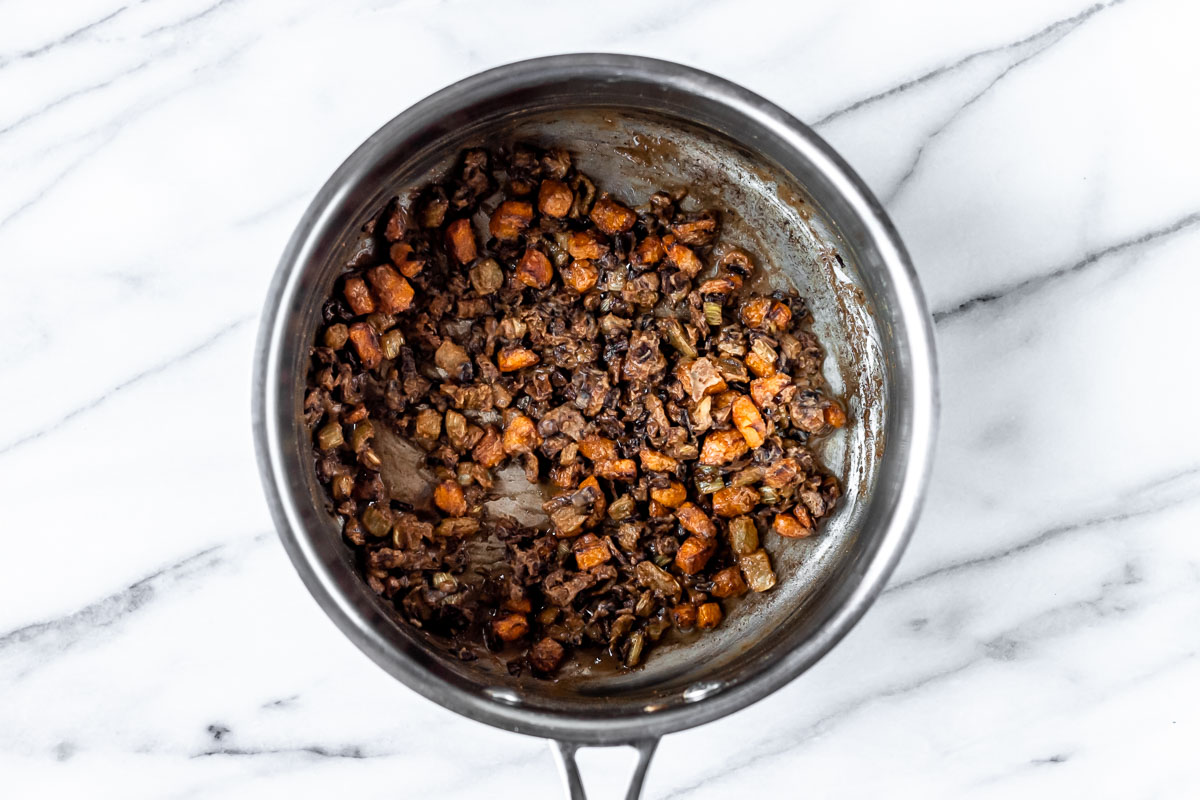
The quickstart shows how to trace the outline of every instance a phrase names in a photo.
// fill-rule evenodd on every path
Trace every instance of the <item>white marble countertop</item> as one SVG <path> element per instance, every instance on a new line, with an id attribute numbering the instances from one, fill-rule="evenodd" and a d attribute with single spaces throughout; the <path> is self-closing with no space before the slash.
<path id="1" fill-rule="evenodd" d="M 1196 414 L 1196 298 L 1200 288 L 1200 115 L 1196 111 L 1200 6 L 1189 2 L 1052 0 L 772 3 L 671 1 L 638 6 L 363 0 L 337 2 L 0 0 L 0 254 L 3 258 L 0 459 L 5 555 L 0 562 L 0 794 L 9 797 L 559 797 L 558 780 L 544 743 L 467 721 L 422 699 L 385 675 L 336 631 L 303 589 L 274 534 L 256 472 L 249 429 L 251 354 L 259 308 L 280 251 L 306 202 L 342 159 L 388 118 L 437 88 L 486 67 L 534 55 L 585 50 L 632 52 L 683 61 L 738 81 L 816 126 L 884 200 L 911 252 L 937 320 L 945 402 L 937 462 L 923 520 L 886 594 L 830 656 L 775 696 L 731 717 L 663 740 L 648 781 L 647 798 L 793 797 L 1177 797 L 1200 796 L 1200 415 Z M 609 753 L 590 752 L 583 762 L 614 793 Z"/>

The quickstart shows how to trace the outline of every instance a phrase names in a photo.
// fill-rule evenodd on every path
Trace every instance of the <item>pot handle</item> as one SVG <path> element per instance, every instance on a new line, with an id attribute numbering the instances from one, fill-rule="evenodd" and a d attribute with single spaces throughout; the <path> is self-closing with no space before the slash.
<path id="1" fill-rule="evenodd" d="M 569 800 L 588 800 L 575 757 L 580 745 L 576 743 L 559 741 L 551 741 L 550 746 L 569 796 Z M 638 759 L 624 800 L 639 800 L 647 771 L 660 739 L 654 738 L 629 743 L 638 753 Z"/>

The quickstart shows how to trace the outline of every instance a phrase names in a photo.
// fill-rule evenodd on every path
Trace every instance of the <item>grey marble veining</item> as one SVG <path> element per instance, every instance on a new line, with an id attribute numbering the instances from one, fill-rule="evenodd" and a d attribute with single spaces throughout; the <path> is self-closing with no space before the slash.
<path id="1" fill-rule="evenodd" d="M 275 539 L 260 491 L 248 432 L 250 359 L 259 307 L 279 253 L 306 202 L 347 153 L 392 115 L 441 86 L 491 65 L 554 52 L 609 50 L 671 58 L 731 77 L 812 123 L 883 198 L 913 256 L 937 320 L 945 405 L 935 473 L 921 525 L 889 588 L 850 636 L 811 671 L 767 700 L 726 719 L 664 739 L 648 778 L 648 798 L 725 797 L 732 791 L 820 797 L 1191 797 L 1200 792 L 1194 745 L 1200 732 L 1200 418 L 1195 413 L 1194 299 L 1200 284 L 1200 116 L 1193 113 L 1200 6 L 1166 0 L 997 2 L 664 2 L 638 10 L 538 2 L 514 5 L 426 0 L 271 3 L 232 0 L 46 3 L 4 0 L 0 5 L 0 240 L 7 286 L 0 294 L 0 386 L 6 387 L 0 456 L 6 554 L 0 566 L 0 783 L 4 796 L 165 797 L 557 797 L 560 789 L 544 744 L 457 718 L 392 682 L 338 634 L 309 599 Z M 585 753 L 584 776 L 615 797 L 627 752 Z"/>

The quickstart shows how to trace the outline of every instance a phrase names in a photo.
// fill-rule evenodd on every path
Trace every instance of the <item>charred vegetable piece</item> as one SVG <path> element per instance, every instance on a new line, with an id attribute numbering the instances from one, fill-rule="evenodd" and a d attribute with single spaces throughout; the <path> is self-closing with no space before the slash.
<path id="1" fill-rule="evenodd" d="M 537 431 L 535 423 L 527 416 L 523 414 L 517 414 L 511 420 L 505 429 L 503 440 L 504 451 L 510 455 L 516 454 L 531 453 L 535 447 L 541 444 L 541 438 Z"/>
<path id="2" fill-rule="evenodd" d="M 767 426 L 759 410 L 751 399 L 743 395 L 738 397 L 732 405 L 732 417 L 735 425 L 750 448 L 759 448 L 764 442 L 768 431 Z"/>
<path id="3" fill-rule="evenodd" d="M 720 605 L 714 602 L 709 602 L 699 606 L 697 614 L 697 627 L 704 629 L 712 629 L 717 627 L 720 623 L 722 619 L 722 613 Z"/>
<path id="4" fill-rule="evenodd" d="M 719 598 L 741 596 L 747 592 L 747 584 L 739 567 L 733 566 L 719 571 L 713 577 L 713 584 L 712 595 Z"/>
<path id="5" fill-rule="evenodd" d="M 781 536 L 789 538 L 803 538 L 809 536 L 812 532 L 811 524 L 805 525 L 796 515 L 788 513 L 783 513 L 776 516 L 773 523 L 774 530 Z M 805 516 L 807 519 L 807 512 Z"/>
<path id="6" fill-rule="evenodd" d="M 538 364 L 540 360 L 539 356 L 531 350 L 518 346 L 508 346 L 501 350 L 497 359 L 497 365 L 501 372 L 511 372 Z"/>
<path id="7" fill-rule="evenodd" d="M 760 498 L 760 492 L 751 486 L 743 486 L 739 487 L 729 487 L 714 493 L 712 501 L 714 514 L 726 518 L 731 518 L 750 513 L 758 502 Z"/>
<path id="8" fill-rule="evenodd" d="M 469 264 L 478 256 L 474 234 L 470 220 L 460 219 L 450 224 L 446 229 L 447 245 L 449 252 L 460 264 Z"/>
<path id="9" fill-rule="evenodd" d="M 697 536 L 691 536 L 680 545 L 675 558 L 675 564 L 678 569 L 686 574 L 694 574 L 702 570 L 715 551 L 715 539 Z"/>
<path id="10" fill-rule="evenodd" d="M 377 368 L 383 359 L 383 353 L 378 336 L 372 327 L 364 322 L 356 322 L 349 327 L 349 338 L 364 368 L 371 370 Z"/>
<path id="11" fill-rule="evenodd" d="M 688 532 L 704 538 L 715 538 L 717 534 L 715 525 L 705 512 L 693 503 L 688 502 L 681 505 L 675 512 L 681 526 Z"/>
<path id="12" fill-rule="evenodd" d="M 538 200 L 538 209 L 544 215 L 555 218 L 562 218 L 567 216 L 574 201 L 573 195 L 568 185 L 562 181 L 551 178 L 543 181 L 539 189 Z"/>
<path id="13" fill-rule="evenodd" d="M 660 472 L 673 472 L 679 467 L 679 462 L 675 459 L 656 451 L 643 448 L 639 453 L 639 457 L 641 461 L 643 469 L 647 471 Z"/>
<path id="14" fill-rule="evenodd" d="M 562 661 L 565 654 L 563 646 L 552 638 L 547 637 L 542 639 L 531 648 L 529 659 L 534 668 L 544 673 L 551 673 L 555 671 Z"/>
<path id="15" fill-rule="evenodd" d="M 537 289 L 545 289 L 553 279 L 553 268 L 547 256 L 538 249 L 529 248 L 525 252 L 517 267 L 515 275 L 517 279 L 527 286 Z"/>
<path id="16" fill-rule="evenodd" d="M 737 430 L 714 431 L 706 437 L 700 455 L 700 463 L 704 465 L 721 465 L 726 464 L 742 456 L 750 449 L 745 437 Z"/>
<path id="17" fill-rule="evenodd" d="M 492 236 L 502 241 L 512 241 L 518 238 L 530 225 L 533 219 L 533 207 L 527 202 L 510 200 L 501 204 L 492 215 L 489 222 L 489 231 Z"/>
<path id="18" fill-rule="evenodd" d="M 524 614 L 513 613 L 495 619 L 492 624 L 496 635 L 505 642 L 514 642 L 526 636 L 529 631 L 529 624 Z"/>
<path id="19" fill-rule="evenodd" d="M 605 192 L 594 204 L 589 217 L 604 234 L 613 235 L 629 230 L 637 222 L 637 216 L 633 211 L 617 202 Z"/>
<path id="20" fill-rule="evenodd" d="M 369 288 L 363 278 L 355 276 L 345 279 L 343 292 L 346 300 L 353 312 L 358 315 L 366 315 L 375 311 L 376 305 Z"/>

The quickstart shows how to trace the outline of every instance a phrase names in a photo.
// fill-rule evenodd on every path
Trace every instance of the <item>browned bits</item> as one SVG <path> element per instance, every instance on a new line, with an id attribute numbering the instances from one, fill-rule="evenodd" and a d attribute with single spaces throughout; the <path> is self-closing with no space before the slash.
<path id="1" fill-rule="evenodd" d="M 655 472 L 673 472 L 679 467 L 679 462 L 673 458 L 656 451 L 644 448 L 638 452 L 644 470 Z"/>
<path id="2" fill-rule="evenodd" d="M 683 211 L 687 188 L 654 194 L 635 210 L 598 189 L 563 150 L 547 151 L 519 143 L 498 151 L 466 150 L 439 183 L 419 188 L 410 203 L 393 197 L 368 225 L 316 329 L 302 414 L 312 433 L 315 471 L 368 587 L 407 619 L 468 660 L 482 645 L 509 658 L 508 671 L 549 677 L 579 650 L 605 649 L 625 668 L 638 665 L 669 628 L 708 630 L 721 624 L 724 602 L 748 591 L 768 591 L 778 581 L 759 533 L 770 525 L 783 536 L 807 536 L 835 507 L 841 488 L 817 460 L 813 440 L 847 425 L 845 406 L 829 394 L 821 373 L 823 355 L 802 297 L 783 290 L 764 296 L 745 285 L 755 272 L 752 257 L 723 243 L 718 210 Z M 516 473 L 539 488 L 556 487 L 541 507 L 549 521 L 531 527 L 504 513 Z M 393 498 L 391 460 L 411 452 L 431 479 L 416 508 Z M 797 545 L 771 535 L 771 550 Z M 398 434 L 417 448 L 392 447 Z"/>
<path id="3" fill-rule="evenodd" d="M 530 650 L 529 659 L 534 668 L 544 673 L 550 673 L 556 670 L 564 657 L 565 651 L 560 643 L 551 638 L 547 637 L 537 642 Z"/>
<path id="4" fill-rule="evenodd" d="M 554 179 L 545 179 L 540 186 L 538 196 L 538 208 L 541 213 L 547 216 L 557 218 L 565 217 L 569 212 L 574 199 L 571 190 L 564 182 Z"/>
<path id="5" fill-rule="evenodd" d="M 691 536 L 680 545 L 675 558 L 675 566 L 686 574 L 691 575 L 703 569 L 715 551 L 716 545 L 715 539 L 697 536 Z"/>
<path id="6" fill-rule="evenodd" d="M 510 200 L 502 203 L 492 215 L 489 221 L 489 231 L 491 235 L 502 241 L 512 241 L 517 239 L 529 226 L 533 218 L 533 207 L 527 202 Z"/>
<path id="7" fill-rule="evenodd" d="M 565 285 L 577 293 L 583 294 L 595 287 L 598 279 L 598 270 L 592 261 L 584 259 L 574 259 L 563 268 L 562 273 Z"/>
<path id="8" fill-rule="evenodd" d="M 700 456 L 700 464 L 705 465 L 716 466 L 728 463 L 738 458 L 748 452 L 749 447 L 746 440 L 738 430 L 724 430 L 710 433 L 704 440 Z"/>
<path id="9" fill-rule="evenodd" d="M 378 337 L 373 328 L 367 322 L 355 322 L 349 328 L 349 337 L 364 368 L 369 370 L 374 369 L 380 364 L 383 358 L 383 354 Z"/>
<path id="10" fill-rule="evenodd" d="M 636 463 L 630 459 L 611 459 L 598 461 L 594 465 L 595 473 L 598 477 L 614 481 L 631 482 L 637 479 L 637 470 Z"/>
<path id="11" fill-rule="evenodd" d="M 760 491 L 750 486 L 741 486 L 739 487 L 729 487 L 716 492 L 713 496 L 713 512 L 719 517 L 730 518 L 750 513 L 760 500 Z"/>
<path id="12" fill-rule="evenodd" d="M 811 525 L 804 525 L 795 515 L 788 513 L 781 513 L 776 516 L 773 523 L 773 528 L 779 535 L 790 538 L 803 538 L 809 536 L 812 532 Z"/>
<path id="13" fill-rule="evenodd" d="M 590 214 L 590 218 L 602 232 L 608 235 L 614 235 L 631 229 L 637 220 L 636 214 L 630 209 L 615 201 L 607 193 L 603 193 L 593 206 Z"/>
<path id="14" fill-rule="evenodd" d="M 722 619 L 722 613 L 720 605 L 714 602 L 708 602 L 699 606 L 697 613 L 697 627 L 704 629 L 714 629 L 719 625 Z"/>
<path id="15" fill-rule="evenodd" d="M 477 443 L 472 452 L 472 458 L 483 467 L 490 469 L 499 465 L 507 457 L 501 437 L 493 427 L 487 427 L 481 440 Z"/>
<path id="16" fill-rule="evenodd" d="M 763 592 L 768 590 L 776 584 L 776 576 L 771 566 L 769 555 L 762 549 L 758 549 L 750 553 L 739 556 L 738 564 L 750 589 L 755 592 Z"/>
<path id="17" fill-rule="evenodd" d="M 438 484 L 434 491 L 434 503 L 442 510 L 453 517 L 462 517 L 466 515 L 468 508 L 463 489 L 456 481 L 445 480 Z"/>
<path id="18" fill-rule="evenodd" d="M 516 414 L 504 430 L 503 443 L 504 451 L 510 455 L 526 453 L 531 453 L 534 448 L 541 444 L 541 438 L 537 432 L 535 423 L 527 416 L 523 414 Z"/>
<path id="19" fill-rule="evenodd" d="M 668 262 L 689 278 L 695 278 L 703 269 L 703 264 L 691 248 L 681 244 L 674 243 L 667 246 L 666 255 Z"/>
<path id="20" fill-rule="evenodd" d="M 460 219 L 453 222 L 448 226 L 446 231 L 447 247 L 453 257 L 461 264 L 470 264 L 477 256 L 477 250 L 474 232 L 470 220 L 466 219 Z"/>
<path id="21" fill-rule="evenodd" d="M 688 532 L 704 538 L 716 538 L 717 532 L 715 525 L 705 512 L 693 503 L 687 502 L 679 507 L 675 513 L 680 525 Z"/>
<path id="22" fill-rule="evenodd" d="M 538 364 L 540 360 L 539 356 L 531 350 L 515 345 L 510 345 L 502 349 L 497 357 L 497 366 L 501 372 L 510 372 Z"/>
<path id="23" fill-rule="evenodd" d="M 497 637 L 506 642 L 514 642 L 526 636 L 529 632 L 529 624 L 524 614 L 512 613 L 497 618 L 492 622 L 493 629 Z"/>
<path id="24" fill-rule="evenodd" d="M 732 417 L 735 425 L 751 449 L 758 448 L 764 443 L 767 432 L 767 426 L 759 410 L 749 397 L 741 395 L 732 403 Z"/>
<path id="25" fill-rule="evenodd" d="M 543 289 L 549 285 L 553 278 L 553 268 L 547 256 L 539 250 L 530 247 L 524 253 L 516 269 L 515 276 L 519 281 L 532 288 Z"/>
<path id="26" fill-rule="evenodd" d="M 366 315 L 375 311 L 376 304 L 365 281 L 361 277 L 353 276 L 345 279 L 343 290 L 344 296 L 352 311 L 357 315 Z"/>
<path id="27" fill-rule="evenodd" d="M 582 570 L 589 570 L 608 561 L 612 557 L 607 545 L 593 534 L 588 533 L 578 537 L 575 541 L 573 549 L 577 565 Z"/>
<path id="28" fill-rule="evenodd" d="M 598 260 L 608 252 L 608 245 L 596 231 L 589 230 L 570 234 L 567 247 L 570 257 L 579 260 Z"/>
<path id="29" fill-rule="evenodd" d="M 740 596 L 746 593 L 747 589 L 746 582 L 739 567 L 734 566 L 719 571 L 713 577 L 713 588 L 711 592 L 714 597 L 722 598 Z"/>

